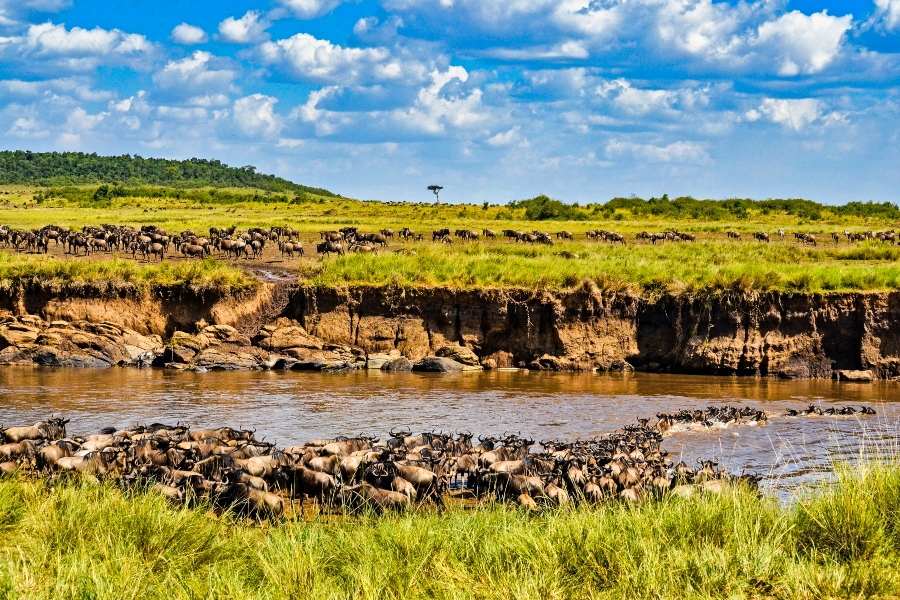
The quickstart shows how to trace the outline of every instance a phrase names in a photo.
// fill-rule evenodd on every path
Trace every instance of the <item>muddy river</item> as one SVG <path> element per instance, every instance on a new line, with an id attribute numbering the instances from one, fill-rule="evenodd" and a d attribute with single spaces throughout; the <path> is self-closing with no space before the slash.
<path id="1" fill-rule="evenodd" d="M 393 426 L 407 426 L 414 430 L 469 430 L 477 434 L 519 432 L 535 439 L 588 437 L 612 432 L 640 417 L 725 403 L 765 409 L 770 415 L 768 424 L 672 429 L 663 445 L 673 458 L 692 463 L 700 457 L 715 457 L 732 472 L 752 471 L 766 476 L 764 486 L 783 497 L 798 485 L 830 470 L 833 461 L 897 447 L 900 431 L 900 383 L 857 384 L 818 380 L 807 381 L 638 374 L 557 374 L 502 372 L 447 375 L 368 372 L 313 374 L 289 372 L 221 372 L 201 374 L 145 369 L 67 369 L 0 367 L 0 425 L 27 424 L 57 413 L 72 419 L 69 431 L 75 434 L 140 423 L 181 421 L 196 427 L 228 425 L 256 429 L 258 436 L 283 446 L 315 438 L 362 433 L 384 434 Z M 872 406 L 877 416 L 811 417 L 781 417 L 789 408 L 803 408 L 813 403 L 823 406 Z"/>

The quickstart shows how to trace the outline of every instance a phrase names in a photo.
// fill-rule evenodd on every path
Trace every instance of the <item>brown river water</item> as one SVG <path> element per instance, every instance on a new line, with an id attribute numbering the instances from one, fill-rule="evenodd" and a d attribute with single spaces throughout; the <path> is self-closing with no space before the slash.
<path id="1" fill-rule="evenodd" d="M 765 409 L 771 416 L 768 424 L 716 426 L 697 430 L 678 425 L 663 442 L 672 459 L 695 463 L 698 458 L 715 458 L 733 473 L 754 472 L 766 477 L 762 486 L 782 497 L 831 469 L 834 459 L 850 459 L 900 447 L 900 384 L 892 382 L 862 384 L 820 380 L 803 381 L 646 374 L 557 374 L 505 372 L 446 374 L 359 372 L 332 374 L 262 371 L 191 373 L 152 369 L 67 369 L 0 367 L 0 425 L 28 424 L 55 414 L 70 418 L 70 434 L 93 433 L 106 426 L 122 427 L 140 423 L 183 421 L 193 427 L 226 426 L 256 429 L 257 436 L 284 446 L 312 439 L 362 433 L 384 435 L 394 426 L 407 426 L 415 432 L 469 430 L 477 434 L 518 432 L 538 440 L 552 437 L 567 439 L 607 434 L 647 416 L 726 403 Z M 830 416 L 781 417 L 788 408 L 804 408 L 810 404 L 872 406 L 877 416 Z"/>

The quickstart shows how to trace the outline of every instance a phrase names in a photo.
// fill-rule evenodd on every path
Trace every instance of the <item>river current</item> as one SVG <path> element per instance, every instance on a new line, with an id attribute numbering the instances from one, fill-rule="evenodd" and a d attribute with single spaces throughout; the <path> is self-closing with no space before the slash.
<path id="1" fill-rule="evenodd" d="M 859 384 L 822 380 L 801 381 L 646 374 L 563 374 L 495 372 L 440 375 L 368 371 L 334 374 L 258 371 L 190 373 L 151 369 L 67 369 L 0 367 L 0 425 L 28 424 L 55 414 L 70 418 L 70 434 L 93 433 L 106 426 L 123 427 L 138 423 L 183 422 L 195 428 L 221 426 L 255 428 L 257 436 L 284 446 L 312 439 L 364 433 L 385 436 L 392 427 L 407 426 L 415 432 L 468 430 L 476 434 L 519 432 L 536 440 L 551 438 L 569 439 L 608 434 L 643 417 L 725 403 L 764 409 L 770 416 L 767 424 L 716 426 L 705 428 L 678 426 L 668 433 L 663 445 L 673 459 L 695 464 L 698 458 L 714 458 L 733 473 L 754 472 L 766 477 L 762 486 L 781 496 L 830 471 L 835 461 L 897 450 L 900 433 L 900 384 L 893 382 Z M 877 416 L 783 416 L 788 409 L 802 409 L 812 403 L 821 406 L 872 406 Z"/>

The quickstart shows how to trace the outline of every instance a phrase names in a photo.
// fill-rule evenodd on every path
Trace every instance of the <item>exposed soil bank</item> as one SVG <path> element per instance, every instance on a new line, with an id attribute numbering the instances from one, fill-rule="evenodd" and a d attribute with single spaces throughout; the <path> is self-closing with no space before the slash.
<path id="1" fill-rule="evenodd" d="M 309 368 L 317 370 L 364 367 L 410 368 L 415 361 L 436 355 L 449 360 L 424 362 L 423 370 L 445 370 L 453 363 L 469 368 L 521 367 L 556 370 L 642 370 L 708 374 L 868 380 L 900 376 L 900 292 L 862 292 L 821 295 L 766 293 L 727 294 L 711 298 L 665 297 L 649 300 L 622 293 L 603 292 L 592 286 L 560 293 L 513 290 L 462 291 L 437 288 L 414 290 L 391 288 L 312 288 L 280 283 L 264 283 L 256 293 L 239 297 L 209 297 L 176 290 L 164 290 L 140 301 L 103 290 L 81 290 L 76 293 L 34 289 L 0 300 L 0 308 L 8 311 L 0 322 L 0 362 L 28 363 L 47 328 L 90 330 L 89 324 L 107 323 L 118 328 L 118 336 L 135 334 L 162 341 L 151 362 L 181 368 Z M 144 358 L 151 340 L 136 344 Z M 49 339 L 64 345 L 71 340 L 64 335 Z M 128 364 L 128 360 L 107 360 L 111 364 Z"/>

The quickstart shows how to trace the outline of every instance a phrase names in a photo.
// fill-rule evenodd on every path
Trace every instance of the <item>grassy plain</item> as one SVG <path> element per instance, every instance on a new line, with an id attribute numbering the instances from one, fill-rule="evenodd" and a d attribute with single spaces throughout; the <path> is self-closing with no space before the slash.
<path id="1" fill-rule="evenodd" d="M 175 508 L 159 497 L 142 493 L 126 494 L 109 485 L 63 484 L 51 489 L 44 483 L 5 479 L 0 484 L 0 598 L 166 598 L 375 598 L 404 599 L 433 598 L 547 599 L 612 598 L 776 598 L 897 597 L 900 588 L 900 470 L 896 463 L 838 468 L 835 483 L 804 492 L 788 505 L 741 490 L 684 501 L 674 498 L 633 507 L 622 505 L 527 513 L 499 505 L 390 516 L 283 522 L 259 527 L 227 515 L 219 517 L 203 509 Z"/>
<path id="2" fill-rule="evenodd" d="M 589 221 L 528 221 L 523 211 L 506 206 L 413 204 L 359 201 L 341 198 L 308 197 L 299 203 L 269 201 L 264 195 L 248 195 L 245 202 L 205 203 L 169 198 L 115 198 L 102 202 L 76 202 L 52 197 L 36 203 L 40 189 L 7 187 L 0 191 L 0 223 L 16 228 L 37 228 L 50 223 L 79 228 L 86 224 L 156 224 L 176 233 L 186 228 L 205 233 L 211 226 L 264 227 L 287 224 L 302 231 L 307 257 L 283 262 L 275 250 L 267 250 L 265 262 L 295 270 L 304 282 L 315 285 L 380 285 L 572 289 L 589 279 L 606 290 L 627 290 L 642 294 L 702 294 L 733 290 L 812 292 L 900 289 L 900 247 L 874 242 L 833 244 L 830 232 L 896 229 L 897 224 L 883 219 L 825 214 L 816 220 L 770 211 L 750 211 L 739 218 L 710 220 L 637 217 L 619 209 L 613 213 L 588 211 Z M 312 248 L 319 231 L 336 229 L 346 225 L 369 231 L 407 226 L 426 235 L 426 241 L 406 243 L 396 239 L 377 255 L 352 255 L 320 261 Z M 530 246 L 501 240 L 445 245 L 430 242 L 430 231 L 443 227 L 481 229 L 566 230 L 576 233 L 576 240 L 547 246 Z M 152 281 L 156 267 L 132 271 L 130 259 L 82 271 L 84 277 L 136 277 Z M 638 243 L 634 234 L 644 230 L 655 232 L 675 229 L 699 235 L 695 243 Z M 21 262 L 10 257 L 0 261 L 0 276 L 13 265 L 26 270 L 45 261 L 45 270 L 66 270 L 57 263 L 88 260 L 65 257 L 57 250 L 55 258 Z M 585 240 L 583 233 L 592 228 L 620 232 L 628 242 L 624 247 Z M 216 272 L 219 281 L 240 280 L 228 267 L 207 265 L 203 270 Z M 791 236 L 794 231 L 816 234 L 820 241 L 815 248 L 800 243 Z M 747 239 L 752 231 L 769 231 L 774 239 L 769 245 Z M 727 230 L 742 231 L 745 239 L 737 241 L 724 237 Z M 789 231 L 783 243 L 774 234 L 779 227 Z M 576 259 L 559 256 L 563 251 L 578 255 Z M 99 255 L 92 260 L 112 260 L 112 255 Z M 172 273 L 160 272 L 164 280 Z"/>

